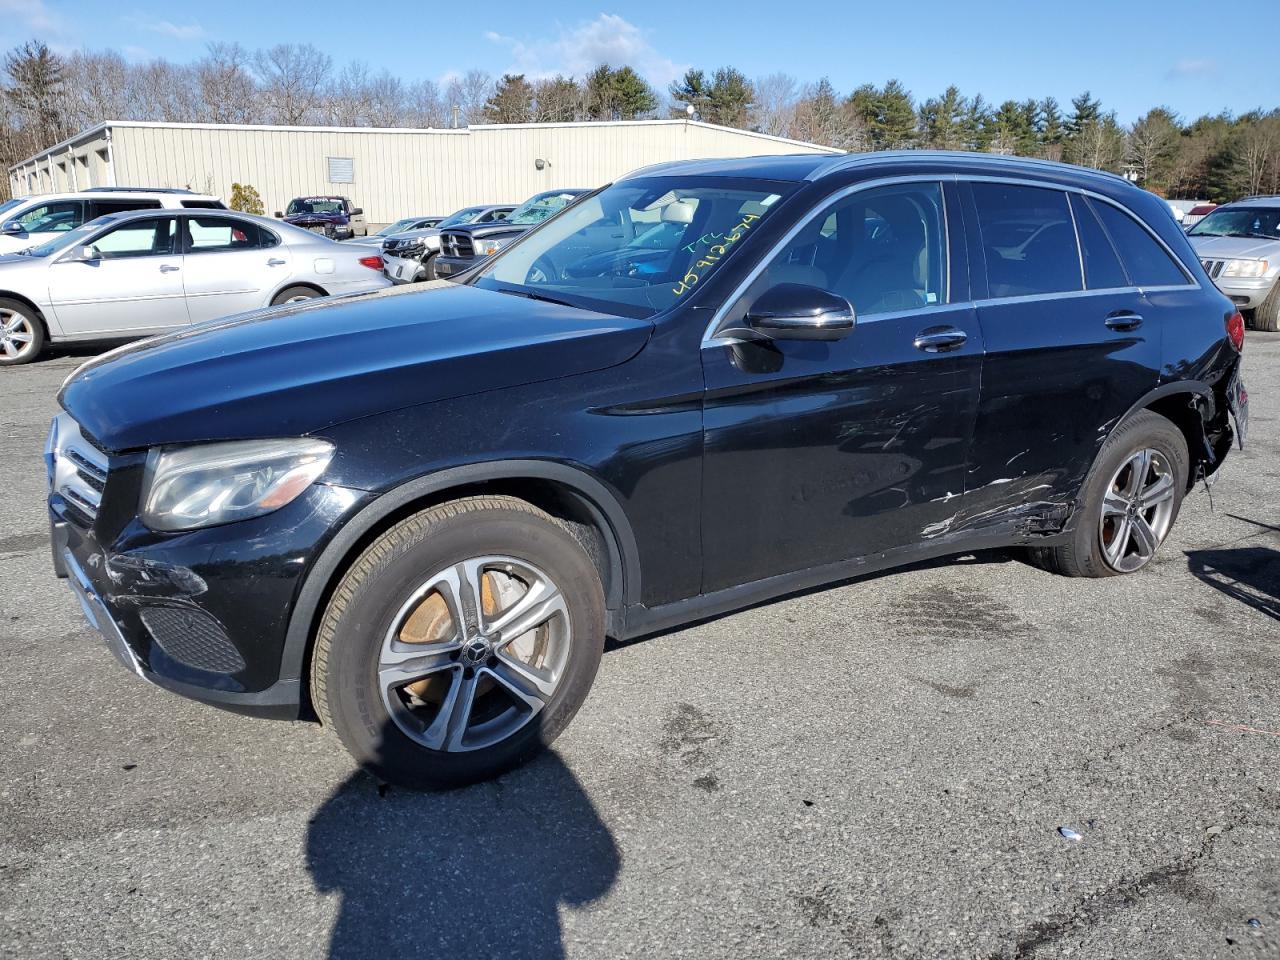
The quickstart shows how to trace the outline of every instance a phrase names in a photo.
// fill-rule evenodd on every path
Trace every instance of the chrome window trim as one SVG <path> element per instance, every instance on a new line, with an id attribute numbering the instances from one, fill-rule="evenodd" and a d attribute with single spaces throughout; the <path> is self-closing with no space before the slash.
<path id="1" fill-rule="evenodd" d="M 910 315 L 925 310 L 935 310 L 939 307 L 954 306 L 949 302 L 953 273 L 950 257 L 950 230 L 944 184 L 958 179 L 954 173 L 893 176 L 869 180 L 845 186 L 814 203 L 804 217 L 800 219 L 761 257 L 743 280 L 716 310 L 702 335 L 700 348 L 742 342 L 737 337 L 714 337 L 713 332 L 723 323 L 730 308 L 746 291 L 778 254 L 807 226 L 831 205 L 856 193 L 870 189 L 907 183 L 937 183 L 940 189 L 943 209 L 943 242 L 942 247 L 947 268 L 947 290 L 948 302 L 914 310 L 870 314 L 867 320 Z"/>
<path id="2" fill-rule="evenodd" d="M 1082 290 L 999 298 L 969 300 L 971 307 L 1038 300 L 1133 292 L 1139 293 L 1202 290 L 1202 286 L 1168 244 L 1121 203 L 1087 188 L 1032 179 L 952 172 L 943 174 L 916 174 L 873 179 L 846 186 L 828 195 L 813 205 L 809 213 L 795 224 L 757 263 L 753 269 L 716 311 L 703 333 L 700 348 L 739 342 L 738 338 L 716 338 L 712 332 L 722 324 L 729 309 L 758 277 L 765 267 L 802 229 L 831 204 L 862 190 L 901 183 L 935 182 L 939 183 L 994 182 L 1074 193 L 1110 204 L 1136 223 L 1159 244 L 1188 279 L 1188 284 L 1149 286 L 1134 285 L 1094 289 L 1088 289 L 1081 261 Z M 900 317 L 935 310 L 940 306 L 958 306 L 951 302 L 913 310 L 871 315 L 868 319 Z M 949 224 L 946 251 L 948 266 L 948 297 L 953 274 L 950 258 Z M 1077 252 L 1082 262 L 1083 253 L 1077 233 Z M 1068 202 L 1068 209 L 1075 224 L 1075 211 Z M 944 199 L 944 218 L 948 216 Z M 869 162 L 871 157 L 859 158 Z"/>

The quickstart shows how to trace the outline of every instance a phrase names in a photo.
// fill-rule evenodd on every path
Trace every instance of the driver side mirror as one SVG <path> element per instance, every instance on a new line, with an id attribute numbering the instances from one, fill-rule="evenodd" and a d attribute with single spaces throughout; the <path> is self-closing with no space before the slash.
<path id="1" fill-rule="evenodd" d="M 352 216 L 356 216 L 363 215 L 363 209 L 358 207 L 351 209 L 350 214 Z"/>
<path id="2" fill-rule="evenodd" d="M 857 322 L 854 308 L 845 298 L 818 287 L 793 283 L 782 283 L 769 288 L 749 308 L 741 326 L 722 330 L 718 336 L 755 340 L 782 340 L 837 341 L 852 333 Z"/>
<path id="3" fill-rule="evenodd" d="M 284 219 L 284 214 L 280 211 L 276 211 L 273 216 L 278 219 Z"/>
<path id="4" fill-rule="evenodd" d="M 5 222 L 0 230 L 6 235 L 22 235 L 26 232 L 20 221 L 16 220 Z"/>

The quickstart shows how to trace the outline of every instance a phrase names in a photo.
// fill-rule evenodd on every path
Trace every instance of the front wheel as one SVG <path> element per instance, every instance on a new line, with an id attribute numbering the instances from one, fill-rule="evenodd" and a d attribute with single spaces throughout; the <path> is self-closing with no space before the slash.
<path id="1" fill-rule="evenodd" d="M 1269 332 L 1280 332 L 1280 279 L 1278 279 L 1265 299 L 1254 312 L 1254 326 L 1257 330 Z"/>
<path id="2" fill-rule="evenodd" d="M 1031 548 L 1031 560 L 1049 570 L 1070 576 L 1105 577 L 1135 572 L 1149 564 L 1175 522 L 1188 484 L 1189 458 L 1186 441 L 1180 429 L 1165 417 L 1143 409 L 1119 426 L 1107 441 L 1082 489 L 1077 522 L 1069 542 L 1056 547 Z"/>
<path id="3" fill-rule="evenodd" d="M 422 272 L 421 279 L 424 281 L 433 281 L 437 279 L 435 268 L 435 259 L 438 254 L 430 254 L 422 260 Z"/>
<path id="4" fill-rule="evenodd" d="M 323 724 L 331 726 L 361 765 L 383 780 L 414 787 L 451 787 L 487 779 L 531 757 L 554 740 L 574 716 L 591 687 L 603 649 L 605 621 L 603 591 L 593 562 L 570 532 L 552 517 L 522 500 L 487 495 L 434 506 L 393 526 L 365 550 L 339 583 L 319 628 L 311 669 L 312 699 Z"/>

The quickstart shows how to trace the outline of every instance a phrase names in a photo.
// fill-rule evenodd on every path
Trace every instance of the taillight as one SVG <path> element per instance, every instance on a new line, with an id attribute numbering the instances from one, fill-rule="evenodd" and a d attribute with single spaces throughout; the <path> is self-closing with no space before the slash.
<path id="1" fill-rule="evenodd" d="M 378 270 L 382 270 L 384 265 L 383 258 L 379 255 L 374 255 L 360 258 L 358 262 L 362 265 L 371 269 Z"/>
<path id="2" fill-rule="evenodd" d="M 1226 319 L 1226 330 L 1228 338 L 1232 345 L 1238 352 L 1242 352 L 1245 334 L 1245 322 L 1241 313 L 1236 311 Z"/>

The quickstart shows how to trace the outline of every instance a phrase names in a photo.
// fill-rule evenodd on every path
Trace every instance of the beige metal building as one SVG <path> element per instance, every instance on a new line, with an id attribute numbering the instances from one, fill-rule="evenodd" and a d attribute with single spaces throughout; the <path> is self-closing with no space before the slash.
<path id="1" fill-rule="evenodd" d="M 387 224 L 405 216 L 444 214 L 469 204 L 519 202 L 541 190 L 563 187 L 595 187 L 641 165 L 679 159 L 791 153 L 836 152 L 818 145 L 684 119 L 476 126 L 460 129 L 334 128 L 106 121 L 9 168 L 10 186 L 14 196 L 108 186 L 184 187 L 229 199 L 232 183 L 251 185 L 261 194 L 267 213 L 282 210 L 292 196 L 321 194 L 344 195 L 363 208 L 370 226 Z"/>

